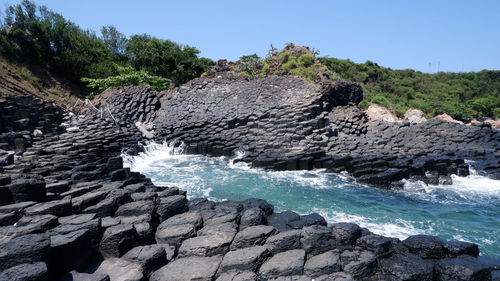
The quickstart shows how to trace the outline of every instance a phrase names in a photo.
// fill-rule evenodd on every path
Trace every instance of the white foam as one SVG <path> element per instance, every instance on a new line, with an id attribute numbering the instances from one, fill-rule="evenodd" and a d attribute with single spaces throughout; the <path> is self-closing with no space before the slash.
<path id="1" fill-rule="evenodd" d="M 345 212 L 336 212 L 327 210 L 313 209 L 313 211 L 318 213 L 324 217 L 330 223 L 346 222 L 358 224 L 362 227 L 369 229 L 373 233 L 389 237 L 393 237 L 401 239 L 405 239 L 411 235 L 422 234 L 431 234 L 433 230 L 431 226 L 427 230 L 416 228 L 413 223 L 402 219 L 397 219 L 393 222 L 378 222 L 372 219 L 363 216 L 344 213 Z"/>
<path id="2" fill-rule="evenodd" d="M 125 167 L 129 167 L 131 170 L 138 171 L 143 171 L 148 169 L 151 165 L 173 157 L 186 157 L 187 155 L 182 154 L 185 148 L 185 144 L 181 142 L 164 142 L 160 144 L 153 142 L 149 142 L 144 146 L 144 152 L 140 152 L 137 156 L 133 156 L 123 153 L 121 154 Z"/>
<path id="3" fill-rule="evenodd" d="M 417 196 L 421 199 L 433 201 L 438 201 L 442 203 L 448 203 L 460 201 L 466 203 L 484 203 L 485 201 L 496 200 L 500 198 L 500 181 L 491 179 L 472 172 L 470 176 L 464 177 L 460 177 L 456 175 L 451 176 L 453 183 L 452 185 L 428 185 L 421 181 L 413 181 L 405 180 L 405 182 L 403 190 L 414 196 Z"/>

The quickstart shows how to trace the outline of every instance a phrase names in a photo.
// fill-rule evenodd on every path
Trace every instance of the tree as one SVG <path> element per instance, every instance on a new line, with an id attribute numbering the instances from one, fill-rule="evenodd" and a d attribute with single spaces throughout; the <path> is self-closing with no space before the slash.
<path id="1" fill-rule="evenodd" d="M 239 67 L 242 74 L 246 75 L 253 79 L 257 77 L 257 75 L 261 72 L 263 65 L 263 59 L 261 58 L 256 54 L 251 54 L 253 55 L 249 55 L 240 57 L 239 63 Z"/>
<path id="2" fill-rule="evenodd" d="M 169 40 L 164 40 L 156 38 L 146 34 L 134 35 L 129 39 L 125 53 L 129 60 L 136 69 L 143 69 L 152 74 L 164 77 L 170 79 L 175 85 L 179 85 L 185 83 L 193 78 L 198 77 L 210 67 L 213 63 L 210 59 L 198 58 L 199 50 L 193 47 L 178 44 Z"/>
<path id="3" fill-rule="evenodd" d="M 128 41 L 125 35 L 120 32 L 113 26 L 106 26 L 102 27 L 101 32 L 104 43 L 112 54 L 118 57 L 119 57 L 124 54 L 127 45 L 127 41 Z"/>

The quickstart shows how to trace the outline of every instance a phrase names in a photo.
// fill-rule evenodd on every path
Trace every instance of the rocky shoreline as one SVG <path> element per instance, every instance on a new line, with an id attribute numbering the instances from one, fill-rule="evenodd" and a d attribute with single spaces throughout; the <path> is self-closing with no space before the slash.
<path id="1" fill-rule="evenodd" d="M 273 206 L 261 199 L 217 202 L 200 199 L 187 200 L 185 192 L 175 187 L 157 186 L 144 176 L 123 167 L 121 153 L 135 154 L 141 151 L 139 143 L 145 139 L 185 141 L 190 154 L 229 155 L 238 149 L 248 152 L 244 160 L 255 166 L 276 169 L 301 169 L 324 168 L 331 171 L 347 170 L 360 181 L 386 188 L 397 188 L 399 180 L 406 178 L 420 179 L 430 183 L 447 181 L 451 173 L 466 175 L 468 170 L 464 159 L 476 160 L 495 179 L 499 174 L 499 132 L 486 127 L 469 127 L 433 120 L 418 124 L 387 124 L 370 120 L 354 105 L 363 98 L 357 86 L 341 82 L 324 89 L 291 76 L 249 81 L 222 75 L 216 78 L 197 79 L 177 89 L 160 93 L 137 87 L 114 90 L 83 116 L 60 116 L 60 120 L 38 128 L 43 134 L 36 137 L 13 128 L 14 114 L 1 113 L 2 130 L 29 138 L 29 145 L 0 156 L 0 280 L 314 280 L 500 280 L 500 260 L 479 255 L 478 245 L 466 242 L 446 241 L 432 236 L 418 235 L 402 240 L 377 235 L 355 224 L 339 222 L 330 225 L 318 214 L 300 215 L 290 211 L 275 214 Z M 10 99 L 3 102 L 15 107 L 20 100 Z M 24 127 L 25 132 L 36 127 Z"/>

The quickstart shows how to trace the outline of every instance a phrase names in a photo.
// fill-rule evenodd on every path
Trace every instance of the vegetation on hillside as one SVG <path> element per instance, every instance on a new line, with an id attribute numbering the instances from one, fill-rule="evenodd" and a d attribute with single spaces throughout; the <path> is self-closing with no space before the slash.
<path id="1" fill-rule="evenodd" d="M 132 67 L 140 73 L 167 79 L 174 85 L 179 85 L 199 76 L 213 64 L 211 60 L 199 57 L 199 50 L 189 46 L 181 45 L 171 41 L 159 39 L 146 34 L 131 36 L 129 39 L 112 26 L 102 27 L 101 36 L 92 31 L 82 29 L 59 14 L 28 0 L 24 0 L 21 4 L 9 6 L 5 11 L 0 23 L 0 52 L 3 56 L 12 61 L 28 65 L 34 65 L 45 68 L 52 72 L 60 74 L 73 81 L 79 81 L 83 77 L 93 79 L 119 76 L 116 64 L 126 67 Z M 123 85 L 134 84 L 136 80 L 119 79 Z"/>
<path id="2" fill-rule="evenodd" d="M 401 117 L 409 109 L 420 109 L 429 117 L 446 113 L 457 119 L 466 121 L 478 117 L 491 117 L 500 116 L 500 71 L 490 71 L 486 70 L 472 73 L 445 73 L 427 74 L 412 70 L 398 70 L 382 67 L 373 62 L 357 64 L 352 61 L 326 57 L 317 57 L 315 52 L 306 47 L 300 47 L 289 43 L 283 50 L 278 52 L 272 47 L 265 59 L 261 58 L 256 55 L 243 56 L 233 66 L 234 70 L 240 74 L 252 78 L 282 75 L 294 75 L 304 77 L 310 81 L 320 83 L 326 79 L 341 79 L 360 84 L 364 90 L 364 99 L 359 106 L 366 108 L 373 103 L 388 107 Z"/>
<path id="3" fill-rule="evenodd" d="M 420 109 L 429 117 L 445 113 L 459 120 L 469 120 L 476 117 L 500 117 L 500 71 L 492 71 L 484 70 L 479 72 L 465 73 L 449 73 L 441 72 L 433 74 L 428 74 L 412 70 L 398 70 L 382 67 L 370 61 L 358 65 L 352 61 L 326 57 L 318 59 L 333 72 L 337 73 L 342 79 L 358 83 L 364 88 L 364 99 L 360 105 L 365 108 L 374 103 L 382 105 L 391 109 L 401 116 L 409 109 Z"/>

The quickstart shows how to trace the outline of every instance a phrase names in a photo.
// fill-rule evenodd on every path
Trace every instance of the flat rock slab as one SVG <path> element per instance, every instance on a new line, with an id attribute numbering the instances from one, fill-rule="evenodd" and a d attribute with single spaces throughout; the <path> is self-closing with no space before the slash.
<path id="1" fill-rule="evenodd" d="M 155 206 L 153 202 L 154 201 L 145 200 L 143 201 L 137 201 L 124 204 L 119 207 L 115 213 L 115 216 L 137 216 L 147 214 L 152 214 L 154 210 Z"/>
<path id="2" fill-rule="evenodd" d="M 47 259 L 49 253 L 50 241 L 48 234 L 30 234 L 14 238 L 6 243 L 0 245 L 0 271 L 25 263 L 34 263 L 44 261 Z"/>
<path id="3" fill-rule="evenodd" d="M 276 229 L 271 226 L 259 225 L 257 226 L 252 226 L 248 227 L 241 231 L 237 233 L 231 246 L 231 250 L 264 244 L 267 238 L 276 232 Z"/>
<path id="4" fill-rule="evenodd" d="M 248 271 L 228 271 L 230 272 L 225 272 L 220 275 L 216 280 L 217 281 L 253 281 L 258 280 L 257 276 L 254 272 Z"/>
<path id="5" fill-rule="evenodd" d="M 110 258 L 103 261 L 100 265 L 96 272 L 108 275 L 111 281 L 142 281 L 144 277 L 143 273 L 143 269 L 140 264 L 123 259 L 115 258 Z"/>
<path id="6" fill-rule="evenodd" d="M 81 273 L 74 271 L 72 271 L 64 276 L 60 279 L 57 281 L 110 281 L 110 277 L 106 274 L 99 272 L 95 272 L 91 274 L 87 273 Z"/>
<path id="7" fill-rule="evenodd" d="M 158 269 L 163 266 L 167 263 L 167 255 L 164 247 L 160 245 L 148 245 L 146 246 L 139 246 L 132 249 L 123 256 L 121 257 L 124 259 L 141 264 L 146 274 L 148 274 Z"/>
<path id="8" fill-rule="evenodd" d="M 273 254 L 280 252 L 284 252 L 290 250 L 297 249 L 301 249 L 301 241 L 300 243 L 301 235 L 301 230 L 293 230 L 289 231 L 285 231 L 269 237 L 266 241 L 265 245 L 268 247 Z"/>
<path id="9" fill-rule="evenodd" d="M 276 254 L 262 265 L 259 272 L 263 277 L 268 278 L 272 278 L 274 277 L 285 276 L 302 275 L 306 252 L 301 249 L 296 250 L 292 250 Z"/>
<path id="10" fill-rule="evenodd" d="M 433 267 L 429 263 L 417 256 L 412 254 L 393 254 L 389 257 L 379 260 L 379 268 L 381 268 L 383 272 L 391 275 L 396 277 L 401 280 L 417 280 L 428 281 L 432 280 L 433 271 Z"/>
<path id="11" fill-rule="evenodd" d="M 157 230 L 155 237 L 157 243 L 162 244 L 167 244 L 174 245 L 177 247 L 179 247 L 183 240 L 187 239 L 194 236 L 196 232 L 194 225 L 190 224 L 184 224 L 180 225 L 171 225 Z"/>
<path id="12" fill-rule="evenodd" d="M 454 258 L 447 258 L 439 260 L 436 264 L 434 269 L 437 276 L 437 280 L 458 280 L 462 281 L 485 280 L 490 280 L 491 277 L 490 266 L 489 264 L 481 263 L 477 258 L 465 255 Z"/>
<path id="13" fill-rule="evenodd" d="M 264 246 L 255 246 L 236 250 L 228 252 L 224 257 L 218 271 L 218 275 L 230 271 L 256 271 L 262 264 L 270 255 L 269 250 Z"/>
<path id="14" fill-rule="evenodd" d="M 159 228 L 163 228 L 167 226 L 175 225 L 188 224 L 193 224 L 196 229 L 200 229 L 203 225 L 203 219 L 199 211 L 188 211 L 190 212 L 186 212 L 171 217 L 162 222 L 159 226 Z"/>
<path id="15" fill-rule="evenodd" d="M 193 280 L 200 281 L 212 281 L 222 260 L 222 256 L 214 256 L 212 257 L 190 257 L 178 259 L 168 264 L 152 274 L 150 278 L 151 281 L 189 281 Z"/>
<path id="16" fill-rule="evenodd" d="M 234 237 L 234 234 L 229 232 L 220 232 L 217 234 L 209 235 L 190 238 L 183 241 L 179 249 L 179 256 L 205 256 L 224 255 L 229 249 L 229 247 Z"/>
<path id="17" fill-rule="evenodd" d="M 44 203 L 39 203 L 25 209 L 25 213 L 28 215 L 33 215 L 50 214 L 56 216 L 63 216 L 68 215 L 72 212 L 71 197 L 67 197 L 60 200 L 56 200 Z"/>
<path id="18" fill-rule="evenodd" d="M 322 254 L 310 257 L 306 262 L 304 266 L 304 273 L 311 277 L 315 278 L 324 275 L 326 275 L 341 271 L 342 269 L 340 261 L 340 257 L 339 253 L 333 251 L 329 251 Z"/>
<path id="19" fill-rule="evenodd" d="M 47 267 L 44 262 L 36 262 L 38 263 L 21 264 L 10 268 L 0 272 L 0 281 L 37 281 L 48 280 Z"/>

